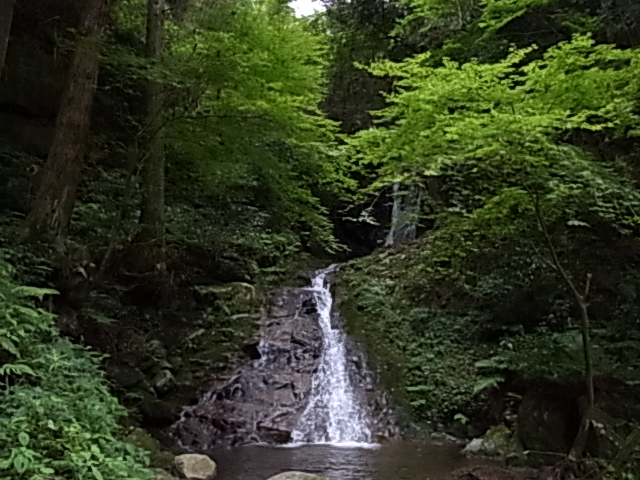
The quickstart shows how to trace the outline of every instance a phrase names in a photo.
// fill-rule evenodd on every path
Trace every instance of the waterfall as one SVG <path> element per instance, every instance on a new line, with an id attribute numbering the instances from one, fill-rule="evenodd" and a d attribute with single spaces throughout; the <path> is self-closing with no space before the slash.
<path id="1" fill-rule="evenodd" d="M 314 375 L 309 402 L 292 434 L 293 442 L 343 444 L 372 444 L 372 433 L 369 426 L 368 410 L 357 394 L 356 389 L 349 375 L 349 364 L 347 356 L 346 335 L 340 328 L 332 328 L 331 320 L 333 300 L 327 277 L 337 270 L 337 265 L 316 272 L 312 282 L 312 287 L 318 311 L 319 323 L 323 336 L 323 348 L 318 372 Z"/>
<path id="2" fill-rule="evenodd" d="M 416 218 L 420 209 L 421 196 L 419 188 L 414 185 L 407 186 L 405 190 L 401 190 L 401 184 L 395 183 L 393 186 L 393 203 L 390 227 L 384 246 L 390 246 L 401 242 L 415 239 L 416 235 Z"/>

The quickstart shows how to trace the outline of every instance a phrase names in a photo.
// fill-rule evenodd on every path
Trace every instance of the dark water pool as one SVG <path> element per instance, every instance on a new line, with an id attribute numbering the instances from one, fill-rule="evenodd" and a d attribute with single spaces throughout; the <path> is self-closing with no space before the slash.
<path id="1" fill-rule="evenodd" d="M 454 470 L 472 464 L 456 448 L 405 443 L 399 443 L 370 449 L 340 447 L 321 445 L 308 445 L 291 448 L 277 448 L 262 446 L 250 446 L 210 452 L 212 457 L 217 461 L 219 469 L 218 480 L 266 480 L 271 476 L 284 471 L 297 470 L 324 476 L 332 480 L 439 480 Z"/>

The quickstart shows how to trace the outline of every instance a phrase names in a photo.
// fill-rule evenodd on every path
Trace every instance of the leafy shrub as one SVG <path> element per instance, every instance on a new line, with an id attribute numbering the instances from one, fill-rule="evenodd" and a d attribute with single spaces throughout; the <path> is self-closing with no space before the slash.
<path id="1" fill-rule="evenodd" d="M 52 315 L 34 306 L 30 298 L 55 293 L 49 290 L 16 286 L 12 280 L 13 269 L 0 259 L 0 476 L 18 480 L 88 479 L 105 480 L 147 480 L 151 475 L 143 466 L 147 458 L 142 451 L 116 437 L 118 430 L 117 418 L 126 413 L 109 391 L 102 373 L 98 368 L 99 356 L 62 338 L 54 326 Z"/>

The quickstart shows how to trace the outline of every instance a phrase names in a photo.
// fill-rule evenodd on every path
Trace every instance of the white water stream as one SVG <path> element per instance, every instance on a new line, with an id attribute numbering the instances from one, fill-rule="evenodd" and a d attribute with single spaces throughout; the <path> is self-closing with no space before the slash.
<path id="1" fill-rule="evenodd" d="M 302 415 L 296 428 L 292 434 L 293 443 L 329 444 L 347 446 L 369 446 L 373 441 L 367 409 L 358 397 L 355 387 L 350 379 L 346 343 L 346 335 L 340 328 L 332 328 L 331 319 L 333 300 L 327 277 L 337 270 L 337 265 L 333 265 L 317 272 L 312 280 L 312 286 L 319 316 L 319 323 L 323 336 L 323 350 L 318 371 L 314 376 L 309 403 Z"/>
<path id="2" fill-rule="evenodd" d="M 420 211 L 421 197 L 421 191 L 417 186 L 411 185 L 402 187 L 398 182 L 393 185 L 393 204 L 391 216 L 390 230 L 385 241 L 385 246 L 391 246 L 406 241 L 414 240 L 416 237 L 417 217 Z"/>

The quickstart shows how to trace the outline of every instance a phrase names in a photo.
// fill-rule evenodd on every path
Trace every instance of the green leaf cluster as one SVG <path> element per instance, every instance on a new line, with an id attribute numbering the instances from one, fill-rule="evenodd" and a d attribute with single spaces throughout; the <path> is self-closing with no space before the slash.
<path id="1" fill-rule="evenodd" d="M 118 418 L 126 413 L 109 391 L 105 379 L 98 367 L 100 358 L 95 354 L 60 337 L 50 314 L 34 306 L 32 299 L 54 294 L 51 290 L 16 285 L 13 280 L 13 270 L 4 260 L 0 260 L 0 475 L 17 480 L 42 480 L 56 478 L 80 480 L 118 480 L 125 478 L 136 480 L 149 480 L 152 474 L 142 466 L 146 463 L 146 454 L 118 438 Z"/>

